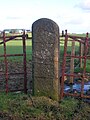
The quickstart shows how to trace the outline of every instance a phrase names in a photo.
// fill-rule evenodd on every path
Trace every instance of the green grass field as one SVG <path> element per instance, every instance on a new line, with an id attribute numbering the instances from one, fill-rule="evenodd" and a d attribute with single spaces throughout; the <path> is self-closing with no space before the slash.
<path id="1" fill-rule="evenodd" d="M 22 40 L 10 40 L 12 41 L 8 41 L 6 44 L 6 53 L 9 54 L 22 54 L 23 53 L 23 49 L 22 45 L 23 47 Z M 32 57 L 32 40 L 28 39 L 27 41 L 26 39 L 26 46 L 27 60 L 30 60 Z M 63 42 L 61 37 L 60 51 L 61 56 L 63 56 L 64 46 L 64 40 Z M 3 45 L 4 44 L 0 45 L 0 55 L 4 54 L 4 49 Z M 69 40 L 68 45 L 68 52 L 72 51 L 71 50 L 71 43 Z M 78 53 L 78 44 L 76 41 L 75 45 L 76 43 L 76 48 L 75 48 Z M 7 59 L 12 59 L 12 60 L 17 58 L 15 57 L 10 57 Z M 21 59 L 19 56 L 18 59 Z M 0 59 L 4 59 L 2 58 L 0 58 Z"/>
<path id="2" fill-rule="evenodd" d="M 23 47 L 22 40 L 10 40 L 12 41 L 8 41 L 6 44 L 7 48 L 6 46 L 6 50 L 7 54 L 22 54 L 23 53 L 23 49 L 22 45 Z M 26 47 L 27 61 L 32 59 L 32 40 L 28 39 L 27 41 L 26 39 Z M 62 62 L 63 53 L 64 49 L 64 40 L 63 39 L 65 38 L 61 38 L 60 41 L 60 57 Z M 71 51 L 72 47 L 70 46 L 72 46 L 72 42 L 70 41 L 69 40 L 68 45 L 67 50 L 68 48 L 67 53 L 71 53 L 72 49 Z M 75 42 L 75 52 L 76 50 L 75 54 L 78 54 L 79 52 L 79 43 L 77 42 Z M 22 57 L 18 56 L 20 57 L 8 57 L 8 60 L 20 60 L 18 61 L 22 60 Z M 4 44 L 0 45 L 0 55 L 4 54 L 4 49 L 3 45 Z M 1 58 L 0 56 L 0 60 L 1 60 L 5 59 L 3 57 Z M 87 63 L 87 65 L 89 68 L 88 64 L 90 64 L 88 61 Z"/>
<path id="3" fill-rule="evenodd" d="M 8 41 L 6 44 L 6 53 L 9 54 L 22 54 L 23 52 L 23 45 L 22 40 L 11 40 L 13 41 Z M 26 48 L 27 60 L 31 59 L 32 53 L 32 41 L 30 40 L 26 40 Z M 4 48 L 3 44 L 1 45 L 0 46 L 0 55 L 4 54 Z M 16 60 L 16 57 L 11 57 L 13 60 L 15 58 Z M 21 57 L 18 57 L 19 60 Z M 3 59 L 2 57 L 1 59 Z M 10 60 L 10 57 L 9 58 Z"/>

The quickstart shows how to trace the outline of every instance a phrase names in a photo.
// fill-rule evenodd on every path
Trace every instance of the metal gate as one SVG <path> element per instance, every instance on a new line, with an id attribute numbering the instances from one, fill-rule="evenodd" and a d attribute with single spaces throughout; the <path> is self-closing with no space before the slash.
<path id="1" fill-rule="evenodd" d="M 0 54 L 0 59 L 3 59 L 0 63 L 2 63 L 2 66 L 0 66 L 0 85 L 1 83 L 0 87 L 1 89 L 0 91 L 6 91 L 7 94 L 10 91 L 25 91 L 23 92 L 27 93 L 27 74 L 26 59 L 26 39 L 25 30 L 24 30 L 22 35 L 8 36 L 5 35 L 5 31 L 3 31 L 2 37 L 0 37 L 1 40 L 0 45 L 1 46 L 3 47 L 3 52 L 4 53 Z M 22 51 L 23 51 L 22 53 L 10 54 L 7 53 L 7 44 L 8 42 L 14 40 L 12 39 L 19 38 L 17 37 L 21 38 L 22 42 Z M 10 58 L 11 57 L 17 57 L 16 61 L 17 60 L 18 60 L 19 57 L 22 57 L 22 69 L 14 71 L 15 68 L 13 68 L 17 66 L 21 63 L 17 63 L 19 64 L 13 66 L 13 62 L 11 63 L 9 63 L 8 58 Z M 23 76 L 23 78 L 20 78 L 21 81 L 19 85 L 18 86 L 17 88 L 17 85 L 15 85 L 15 83 L 18 84 L 19 83 L 19 79 L 18 81 L 19 76 Z M 9 71 L 9 65 L 12 64 L 11 68 L 10 69 Z M 10 77 L 12 78 L 12 82 L 10 82 Z M 22 87 L 20 87 L 20 84 L 23 83 Z M 3 88 L 1 87 L 4 86 Z M 18 49 L 17 47 L 16 49 Z M 18 40 L 17 41 L 18 43 Z"/>
<path id="2" fill-rule="evenodd" d="M 89 43 L 90 37 L 89 39 L 88 34 L 87 32 L 86 37 L 82 37 L 70 35 L 67 34 L 67 29 L 65 32 L 65 35 L 62 36 L 65 37 L 64 44 L 64 52 L 63 56 L 62 71 L 61 85 L 60 94 L 61 99 L 65 96 L 70 96 L 84 98 L 90 98 L 90 71 L 87 72 L 86 70 L 86 66 L 87 60 L 89 60 L 90 59 L 90 55 L 88 53 L 88 48 L 90 47 Z M 77 65 L 78 67 L 76 68 L 80 69 L 81 69 L 81 71 L 75 72 L 75 67 L 76 69 L 75 62 L 75 60 L 78 60 Z M 78 50 L 77 55 L 75 49 L 76 51 L 75 44 L 77 41 L 79 48 L 79 52 Z M 69 42 L 71 42 L 71 50 L 69 53 L 68 50 L 70 47 L 70 46 L 68 47 Z M 69 66 L 67 71 L 67 63 L 69 57 L 70 61 L 68 63 Z M 67 80 L 65 82 L 65 76 Z M 67 81 L 69 82 L 66 82 Z"/>

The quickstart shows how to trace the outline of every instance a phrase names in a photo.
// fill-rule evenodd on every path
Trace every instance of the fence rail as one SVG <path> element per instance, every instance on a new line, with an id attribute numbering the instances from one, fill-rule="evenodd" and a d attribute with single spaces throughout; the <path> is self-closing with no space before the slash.
<path id="1" fill-rule="evenodd" d="M 89 59 L 88 51 L 89 45 L 90 47 L 89 42 L 90 38 L 88 37 L 88 33 L 86 33 L 86 37 L 71 36 L 67 34 L 67 30 L 65 31 L 65 35 L 62 36 L 65 37 L 64 48 L 64 54 L 62 66 L 62 76 L 61 83 L 60 96 L 61 100 L 64 96 L 71 96 L 85 98 L 90 98 L 90 95 L 88 95 L 85 93 L 84 92 L 85 81 L 88 75 L 86 73 L 86 65 L 87 59 Z M 79 63 L 79 68 L 83 68 L 82 72 L 78 74 L 74 72 L 75 68 L 75 64 L 74 61 L 76 57 L 79 60 L 80 64 Z M 71 53 L 72 54 L 67 54 L 68 46 L 67 48 L 68 44 L 69 38 L 72 38 L 71 42 L 72 42 L 71 48 L 72 46 Z M 70 72 L 66 72 L 67 57 L 70 57 L 70 64 L 69 62 L 70 66 Z M 79 48 L 78 55 L 75 55 L 75 42 L 79 42 L 80 44 L 79 43 Z M 69 80 L 68 84 L 69 85 L 65 84 L 64 78 L 65 76 L 70 78 L 68 78 Z M 75 83 L 75 78 L 76 78 L 80 79 L 81 77 L 81 82 Z M 76 84 L 78 87 L 78 84 L 80 85 L 79 88 L 80 87 L 78 91 L 77 88 L 74 88 L 74 84 Z M 65 86 L 70 87 L 70 88 L 69 92 L 67 89 L 65 92 Z M 90 90 L 89 88 L 88 92 Z M 88 83 L 89 85 L 89 82 Z"/>
<path id="2" fill-rule="evenodd" d="M 10 36 L 5 36 L 5 32 L 3 30 L 3 37 L 0 37 L 1 40 L 2 38 L 2 42 L 0 42 L 0 45 L 3 44 L 4 54 L 1 54 L 0 57 L 3 57 L 4 59 L 5 69 L 4 73 L 2 72 L 0 72 L 0 76 L 5 75 L 5 87 L 6 85 L 5 90 L 7 94 L 9 91 L 16 91 L 23 90 L 26 94 L 27 92 L 27 73 L 26 58 L 26 37 L 25 32 L 24 30 L 22 35 Z M 8 57 L 16 57 L 14 56 L 20 57 L 18 56 L 22 56 L 23 60 L 23 72 L 19 71 L 18 73 L 13 72 L 15 73 L 10 72 L 12 73 L 9 73 L 8 70 Z M 21 54 L 22 53 L 18 54 L 7 54 L 7 46 L 6 42 L 10 41 L 18 37 L 21 37 L 22 41 L 22 45 L 23 53 Z M 17 75 L 15 74 L 20 75 L 18 74 L 23 74 L 24 76 L 24 84 L 23 82 L 24 88 L 23 89 L 19 89 L 9 90 L 9 75 Z"/>

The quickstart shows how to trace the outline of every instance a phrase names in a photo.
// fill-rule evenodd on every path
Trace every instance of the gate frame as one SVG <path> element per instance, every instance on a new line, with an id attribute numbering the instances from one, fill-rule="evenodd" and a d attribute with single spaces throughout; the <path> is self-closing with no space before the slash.
<path id="1" fill-rule="evenodd" d="M 4 54 L 1 54 L 0 57 L 4 57 L 5 68 L 5 72 L 6 86 L 6 93 L 8 93 L 9 92 L 8 83 L 8 74 L 9 76 L 8 70 L 8 66 L 7 57 L 22 56 L 23 58 L 23 66 L 24 72 L 20 73 L 21 72 L 15 73 L 10 73 L 10 75 L 11 75 L 15 74 L 13 75 L 18 74 L 23 74 L 24 76 L 24 89 L 15 90 L 10 90 L 11 93 L 13 91 L 13 92 L 16 91 L 24 91 L 24 93 L 27 93 L 27 73 L 26 58 L 26 38 L 27 36 L 25 34 L 25 30 L 23 30 L 23 34 L 21 35 L 11 36 L 7 36 L 5 35 L 5 31 L 3 31 L 3 37 L 0 37 L 0 39 L 4 39 L 2 40 L 4 41 L 0 42 L 0 46 L 2 43 L 4 47 Z M 23 53 L 21 54 L 7 54 L 6 51 L 6 46 L 7 48 L 6 43 L 6 42 L 10 41 L 18 37 L 21 37 L 22 39 L 22 43 Z M 2 75 L 5 73 L 0 74 Z"/>
<path id="2" fill-rule="evenodd" d="M 65 34 L 66 35 L 62 34 L 62 37 L 65 37 L 64 48 L 64 54 L 62 66 L 62 76 L 61 83 L 60 87 L 61 85 L 60 94 L 60 99 L 63 99 L 64 96 L 70 96 L 84 98 L 90 98 L 90 96 L 86 95 L 84 95 L 83 91 L 84 93 L 84 79 L 86 75 L 86 60 L 88 59 L 87 55 L 88 51 L 89 43 L 90 38 L 88 37 L 88 33 L 86 33 L 86 37 L 84 37 L 72 36 L 67 34 L 67 30 L 65 30 Z M 82 76 L 81 87 L 81 91 L 80 95 L 79 95 L 75 93 L 65 93 L 64 90 L 64 76 L 76 77 L 75 76 L 74 72 L 73 74 L 69 74 L 69 75 L 65 73 L 66 61 L 66 57 L 77 58 L 79 58 L 80 60 L 80 66 L 82 64 L 81 61 L 82 63 L 81 59 L 85 59 L 84 60 L 84 64 Z M 67 52 L 67 46 L 68 38 L 72 38 L 72 42 L 75 41 L 79 42 L 80 44 L 84 44 L 84 49 L 85 47 L 84 51 L 84 55 L 82 57 L 82 50 L 81 52 L 82 47 L 80 45 L 80 56 L 72 55 L 68 55 Z M 79 77 L 80 77 L 80 75 L 76 75 Z"/>

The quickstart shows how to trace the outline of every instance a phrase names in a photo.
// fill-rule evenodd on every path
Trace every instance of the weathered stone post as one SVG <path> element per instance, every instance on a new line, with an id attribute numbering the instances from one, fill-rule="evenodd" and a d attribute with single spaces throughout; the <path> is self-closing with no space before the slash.
<path id="1" fill-rule="evenodd" d="M 59 100 L 59 92 L 60 94 L 59 87 L 59 77 L 60 72 L 59 67 L 60 67 L 59 62 L 60 50 L 59 46 L 60 47 L 59 30 L 59 28 L 57 24 L 53 21 L 49 19 L 45 18 L 43 18 L 34 22 L 32 26 L 32 52 L 33 50 L 32 57 L 32 62 L 33 60 L 32 67 L 32 75 L 34 87 L 34 95 L 37 96 L 46 96 L 56 100 Z"/>

